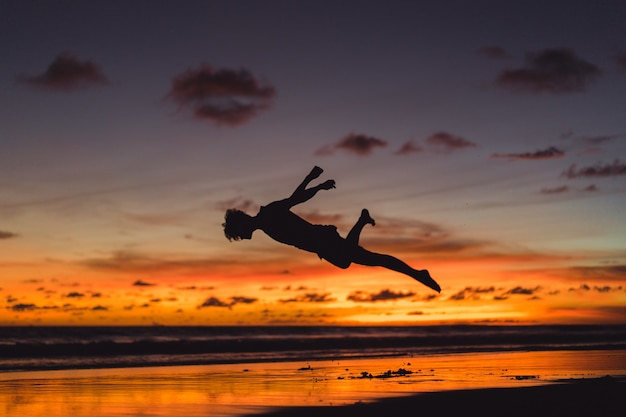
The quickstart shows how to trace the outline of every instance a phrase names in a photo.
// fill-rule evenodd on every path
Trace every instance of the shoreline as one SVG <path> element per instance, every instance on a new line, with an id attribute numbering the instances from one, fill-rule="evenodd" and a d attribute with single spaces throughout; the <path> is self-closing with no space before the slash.
<path id="1" fill-rule="evenodd" d="M 290 416 L 311 417 L 323 415 L 327 417 L 379 417 L 388 413 L 413 415 L 422 413 L 429 416 L 451 416 L 456 413 L 466 416 L 499 417 L 505 415 L 509 417 L 553 417 L 557 416 L 570 417 L 605 417 L 619 415 L 623 408 L 626 391 L 626 377 L 615 377 L 608 375 L 600 378 L 559 380 L 553 383 L 521 387 L 486 388 L 417 393 L 403 396 L 378 399 L 367 403 L 359 402 L 350 405 L 330 406 L 299 406 L 274 408 L 266 412 L 252 414 L 248 416 L 265 417 L 286 417 Z"/>

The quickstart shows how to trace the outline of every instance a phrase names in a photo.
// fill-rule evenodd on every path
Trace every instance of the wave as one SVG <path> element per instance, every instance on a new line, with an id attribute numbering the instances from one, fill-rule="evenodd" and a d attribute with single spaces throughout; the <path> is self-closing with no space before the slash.
<path id="1" fill-rule="evenodd" d="M 290 326 L 276 327 L 265 326 L 199 327 L 172 326 L 132 327 L 0 327 L 0 371 L 117 367 L 231 363 L 271 361 L 305 360 L 417 355 L 491 351 L 600 349 L 626 349 L 626 325 L 611 326 L 497 326 L 451 325 L 444 326 L 378 327 L 371 326 L 353 327 Z"/>

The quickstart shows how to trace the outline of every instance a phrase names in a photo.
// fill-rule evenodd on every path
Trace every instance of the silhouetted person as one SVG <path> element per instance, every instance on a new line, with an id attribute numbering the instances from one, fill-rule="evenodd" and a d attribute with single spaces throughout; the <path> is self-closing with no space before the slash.
<path id="1" fill-rule="evenodd" d="M 335 180 L 329 180 L 310 188 L 306 188 L 311 181 L 319 177 L 323 171 L 320 167 L 315 166 L 289 198 L 273 202 L 261 207 L 257 215 L 253 217 L 238 209 L 227 209 L 223 225 L 225 236 L 230 240 L 251 239 L 253 231 L 259 229 L 278 242 L 294 246 L 305 251 L 316 253 L 321 258 L 341 268 L 348 268 L 351 263 L 369 266 L 381 266 L 407 275 L 440 293 L 440 287 L 430 276 L 428 270 L 416 270 L 393 256 L 371 252 L 359 246 L 359 237 L 364 226 L 368 224 L 375 225 L 367 210 L 363 209 L 360 217 L 345 239 L 338 234 L 336 226 L 311 224 L 295 214 L 290 210 L 293 206 L 308 201 L 319 191 L 335 188 Z"/>

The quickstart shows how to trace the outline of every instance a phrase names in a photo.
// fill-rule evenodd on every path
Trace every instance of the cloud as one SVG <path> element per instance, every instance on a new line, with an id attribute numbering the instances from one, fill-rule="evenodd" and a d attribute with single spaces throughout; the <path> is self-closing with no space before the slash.
<path id="1" fill-rule="evenodd" d="M 66 298 L 80 298 L 84 297 L 84 295 L 83 293 L 75 292 L 71 292 L 65 295 Z"/>
<path id="2" fill-rule="evenodd" d="M 615 54 L 612 58 L 619 71 L 623 73 L 626 73 L 626 53 L 621 53 Z"/>
<path id="3" fill-rule="evenodd" d="M 15 304 L 9 307 L 6 308 L 15 312 L 22 312 L 40 310 L 58 310 L 59 307 L 55 306 L 46 306 L 40 307 L 34 304 L 30 303 L 18 303 L 20 304 Z"/>
<path id="4" fill-rule="evenodd" d="M 492 286 L 488 287 L 467 287 L 449 297 L 450 300 L 460 301 L 461 300 L 471 299 L 476 300 L 480 299 L 480 294 L 484 294 L 491 293 L 495 292 L 495 287 Z"/>
<path id="5" fill-rule="evenodd" d="M 212 296 L 205 300 L 198 308 L 213 307 L 224 307 L 231 308 L 237 304 L 252 304 L 258 301 L 258 299 L 253 297 L 249 297 L 237 296 L 230 297 L 230 302 L 227 302 L 220 299 Z"/>
<path id="6" fill-rule="evenodd" d="M 216 204 L 216 208 L 221 211 L 224 211 L 232 208 L 241 210 L 245 212 L 255 212 L 259 210 L 260 205 L 249 199 L 239 196 L 225 200 L 219 201 Z"/>
<path id="7" fill-rule="evenodd" d="M 81 262 L 84 266 L 95 269 L 124 272 L 143 273 L 157 273 L 165 271 L 180 270 L 204 270 L 217 265 L 222 265 L 228 262 L 223 260 L 209 259 L 166 259 L 162 256 L 157 255 L 151 256 L 125 251 L 117 251 L 106 258 L 88 259 Z"/>
<path id="8" fill-rule="evenodd" d="M 591 286 L 587 284 L 582 284 L 577 288 L 569 288 L 568 292 L 579 291 L 583 291 L 588 292 L 593 290 L 600 293 L 623 292 L 624 287 L 620 285 L 616 286 L 604 285 L 601 286 L 597 285 Z"/>
<path id="9" fill-rule="evenodd" d="M 535 160 L 550 159 L 559 158 L 565 155 L 565 152 L 561 150 L 554 147 L 550 147 L 543 150 L 538 150 L 534 152 L 519 153 L 507 154 L 493 154 L 489 157 L 494 158 L 518 159 L 525 160 Z"/>
<path id="10" fill-rule="evenodd" d="M 361 134 L 350 133 L 334 144 L 327 145 L 317 150 L 315 154 L 323 156 L 332 154 L 335 150 L 340 149 L 354 153 L 360 156 L 368 156 L 376 147 L 387 147 L 387 141 L 378 138 Z"/>
<path id="11" fill-rule="evenodd" d="M 148 283 L 141 280 L 137 280 L 131 285 L 136 286 L 141 286 L 139 287 L 148 286 L 153 286 L 157 284 L 152 283 Z"/>
<path id="12" fill-rule="evenodd" d="M 400 291 L 396 292 L 392 290 L 388 289 L 384 289 L 376 293 L 368 293 L 361 291 L 355 291 L 351 293 L 347 296 L 347 300 L 357 302 L 372 302 L 385 301 L 396 300 L 404 298 L 411 297 L 415 295 L 415 293 L 411 291 L 404 292 Z"/>
<path id="13" fill-rule="evenodd" d="M 553 194 L 560 194 L 569 191 L 569 187 L 567 186 L 559 186 L 561 187 L 549 188 L 542 188 L 540 192 L 542 194 L 546 194 L 548 195 Z"/>
<path id="14" fill-rule="evenodd" d="M 551 48 L 527 54 L 525 64 L 522 68 L 502 70 L 496 81 L 497 85 L 514 90 L 525 91 L 535 93 L 548 92 L 557 94 L 583 91 L 601 72 L 598 67 L 580 58 L 572 50 L 565 48 Z"/>
<path id="15" fill-rule="evenodd" d="M 281 299 L 278 301 L 282 303 L 299 302 L 317 303 L 330 302 L 334 301 L 337 299 L 330 296 L 330 293 L 321 293 L 323 294 L 315 293 L 305 293 L 307 294 L 302 294 L 292 298 L 286 299 Z"/>
<path id="16" fill-rule="evenodd" d="M 245 123 L 255 116 L 260 111 L 270 107 L 271 101 L 275 94 L 275 89 L 270 85 L 262 85 L 247 69 L 215 69 L 210 66 L 202 64 L 198 69 L 191 69 L 173 78 L 171 90 L 166 97 L 178 103 L 180 108 L 191 108 L 194 118 L 201 120 L 207 120 L 218 125 L 236 126 Z"/>
<path id="17" fill-rule="evenodd" d="M 17 234 L 11 232 L 0 230 L 0 240 L 3 239 L 9 239 L 14 238 L 18 236 Z"/>
<path id="18" fill-rule="evenodd" d="M 477 54 L 487 58 L 500 60 L 501 59 L 506 59 L 510 58 L 509 54 L 501 47 L 497 46 L 486 46 L 488 47 L 483 47 L 476 50 Z"/>
<path id="19" fill-rule="evenodd" d="M 83 89 L 93 85 L 103 85 L 108 84 L 108 81 L 101 71 L 98 65 L 89 60 L 81 61 L 71 54 L 64 51 L 56 57 L 43 74 L 36 76 L 22 76 L 17 78 L 19 82 L 36 87 L 40 87 L 51 90 L 66 91 L 66 92 Z"/>
<path id="20" fill-rule="evenodd" d="M 518 286 L 511 289 L 504 293 L 504 295 L 533 295 L 538 291 L 542 288 L 539 286 L 532 288 L 526 288 L 519 286 Z"/>
<path id="21" fill-rule="evenodd" d="M 617 159 L 611 164 L 607 164 L 603 165 L 599 164 L 592 166 L 577 168 L 576 164 L 573 164 L 566 170 L 561 175 L 571 179 L 582 177 L 608 177 L 613 176 L 626 175 L 626 165 Z"/>
<path id="22" fill-rule="evenodd" d="M 438 151 L 447 152 L 470 147 L 476 147 L 477 145 L 470 141 L 459 136 L 453 135 L 449 133 L 441 131 L 442 132 L 437 132 L 429 136 L 426 140 L 427 144 L 434 150 Z"/>
<path id="23" fill-rule="evenodd" d="M 21 304 L 16 304 L 8 308 L 14 311 L 19 312 L 28 311 L 32 311 L 37 309 L 37 305 L 30 303 L 19 303 Z"/>
<path id="24" fill-rule="evenodd" d="M 411 140 L 402 145 L 403 146 L 394 153 L 397 155 L 405 155 L 423 152 L 424 148 L 417 144 L 413 142 L 415 141 Z"/>

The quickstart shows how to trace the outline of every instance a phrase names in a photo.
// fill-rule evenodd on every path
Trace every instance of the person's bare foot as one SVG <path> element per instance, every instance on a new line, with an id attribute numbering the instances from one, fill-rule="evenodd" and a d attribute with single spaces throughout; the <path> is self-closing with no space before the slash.
<path id="1" fill-rule="evenodd" d="M 314 179 L 318 178 L 323 172 L 323 170 L 322 168 L 318 166 L 314 166 L 309 175 L 309 178 Z"/>
<path id="2" fill-rule="evenodd" d="M 361 213 L 361 218 L 366 224 L 370 224 L 373 226 L 375 226 L 375 221 L 370 215 L 368 210 L 367 209 L 363 209 Z"/>

